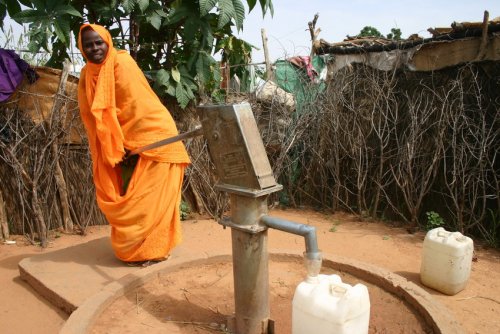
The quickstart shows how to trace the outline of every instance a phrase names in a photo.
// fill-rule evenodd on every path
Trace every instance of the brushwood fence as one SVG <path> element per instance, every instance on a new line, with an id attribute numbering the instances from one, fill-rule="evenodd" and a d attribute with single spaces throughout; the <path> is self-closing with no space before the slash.
<path id="1" fill-rule="evenodd" d="M 427 212 L 437 212 L 446 222 L 445 227 L 482 238 L 492 245 L 500 246 L 499 164 L 498 160 L 500 123 L 500 64 L 496 62 L 480 62 L 428 73 L 404 71 L 384 72 L 360 64 L 340 70 L 320 94 L 306 78 L 303 83 L 306 92 L 309 87 L 315 98 L 302 105 L 299 113 L 282 104 L 279 100 L 259 101 L 253 95 L 230 95 L 230 102 L 247 101 L 251 103 L 277 180 L 284 186 L 283 191 L 270 195 L 269 203 L 295 207 L 308 206 L 327 211 L 347 210 L 366 218 L 387 219 L 401 221 L 412 231 L 426 227 Z M 78 231 L 84 231 L 86 226 L 106 223 L 96 205 L 91 175 L 91 164 L 83 132 L 78 126 L 74 93 L 54 94 L 50 97 L 66 101 L 58 111 L 43 122 L 34 122 L 32 117 L 12 105 L 2 107 L 0 114 L 1 139 L 0 144 L 0 186 L 9 228 L 12 233 L 26 235 L 31 242 L 46 241 L 50 229 L 68 229 L 66 210 Z M 217 178 L 203 138 L 194 138 L 185 142 L 192 160 L 183 185 L 183 197 L 195 212 L 220 217 L 228 210 L 228 197 L 214 189 Z M 181 111 L 173 103 L 167 103 L 181 131 L 188 131 L 199 123 L 193 107 Z M 83 139 L 80 144 L 61 139 L 76 128 Z M 61 183 L 57 181 L 56 175 L 62 175 L 66 185 L 67 198 L 61 195 Z M 68 114 L 75 124 L 68 126 Z"/>
<path id="2" fill-rule="evenodd" d="M 361 216 L 402 221 L 412 231 L 427 226 L 427 212 L 437 212 L 444 220 L 447 228 L 477 235 L 496 245 L 500 242 L 499 162 L 497 158 L 500 140 L 500 64 L 496 62 L 480 62 L 433 72 L 419 72 L 403 71 L 387 72 L 360 65 L 345 68 L 336 74 L 322 93 L 303 107 L 301 114 L 290 114 L 278 106 L 271 106 L 268 116 L 269 126 L 263 132 L 263 138 L 282 137 L 279 147 L 274 144 L 269 152 L 275 174 L 285 187 L 279 198 L 283 204 L 294 206 L 306 205 L 329 210 L 348 210 Z M 279 123 L 283 125 L 279 133 L 272 135 Z M 311 87 L 311 94 L 318 93 Z"/>

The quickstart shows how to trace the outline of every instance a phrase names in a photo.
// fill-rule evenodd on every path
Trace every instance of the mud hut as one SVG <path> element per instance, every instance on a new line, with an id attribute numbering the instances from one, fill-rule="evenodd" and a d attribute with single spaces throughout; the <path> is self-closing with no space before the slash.
<path id="1" fill-rule="evenodd" d="M 49 232 L 79 232 L 84 233 L 86 225 L 105 222 L 95 203 L 94 190 L 91 175 L 91 163 L 83 127 L 79 117 L 77 98 L 78 77 L 68 73 L 69 66 L 65 66 L 64 71 L 45 67 L 34 67 L 38 78 L 33 84 L 25 79 L 10 98 L 0 104 L 0 192 L 0 211 L 4 228 L 3 238 L 8 238 L 8 233 L 23 234 L 31 243 L 40 243 L 46 247 Z"/>
<path id="2" fill-rule="evenodd" d="M 350 38 L 338 43 L 329 43 L 323 40 L 315 41 L 313 50 L 317 56 L 328 55 L 328 76 L 326 91 L 305 109 L 303 125 L 309 128 L 294 139 L 297 143 L 295 157 L 286 164 L 291 168 L 283 173 L 294 177 L 284 182 L 286 197 L 292 198 L 294 203 L 312 205 L 324 208 L 349 210 L 363 217 L 373 217 L 407 222 L 409 231 L 445 223 L 448 228 L 467 233 L 474 233 L 495 243 L 500 241 L 498 221 L 500 187 L 498 181 L 500 167 L 497 157 L 500 139 L 500 19 L 489 20 L 487 12 L 483 22 L 470 22 L 454 23 L 448 28 L 431 28 L 432 38 L 424 38 L 414 35 L 405 40 L 390 40 L 374 37 Z M 437 222 L 429 219 L 435 212 L 444 220 Z"/>

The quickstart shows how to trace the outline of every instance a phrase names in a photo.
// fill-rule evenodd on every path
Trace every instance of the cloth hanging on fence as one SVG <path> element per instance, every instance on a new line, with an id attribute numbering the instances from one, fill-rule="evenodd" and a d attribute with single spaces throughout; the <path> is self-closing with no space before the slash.
<path id="1" fill-rule="evenodd" d="M 37 78 L 36 72 L 31 68 L 28 63 L 23 60 L 13 51 L 0 48 L 0 102 L 6 101 L 15 91 L 16 89 L 22 82 L 25 74 L 26 74 L 30 83 L 33 83 Z"/>
<path id="2" fill-rule="evenodd" d="M 313 66 L 313 64 L 310 57 L 308 56 L 297 56 L 289 58 L 288 57 L 287 61 L 300 68 L 305 68 L 306 72 L 308 76 L 311 80 L 312 81 L 316 78 L 318 74 L 316 70 Z"/>
<path id="3" fill-rule="evenodd" d="M 285 60 L 280 60 L 275 63 L 275 81 L 278 86 L 287 92 L 293 94 L 295 98 L 297 112 L 300 114 L 304 106 L 308 104 L 314 103 L 319 93 L 320 93 L 324 90 L 326 85 L 321 79 L 321 75 L 316 75 L 315 79 L 311 81 L 310 71 L 308 71 L 303 60 L 307 58 L 309 61 L 309 57 L 296 57 Z M 322 57 L 314 57 L 308 66 L 313 66 L 314 70 L 314 73 L 322 73 L 326 67 L 325 62 Z M 305 66 L 300 66 L 297 64 L 302 64 Z M 289 60 L 295 60 L 293 62 Z"/>

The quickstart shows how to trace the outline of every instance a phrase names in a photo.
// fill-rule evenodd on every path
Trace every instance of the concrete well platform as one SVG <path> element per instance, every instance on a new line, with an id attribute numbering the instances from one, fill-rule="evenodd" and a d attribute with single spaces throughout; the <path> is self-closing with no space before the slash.
<path id="1" fill-rule="evenodd" d="M 132 267 L 117 259 L 114 255 L 109 237 L 105 237 L 60 250 L 23 259 L 18 265 L 21 278 L 27 282 L 41 295 L 59 308 L 70 314 L 89 298 L 99 292 L 106 286 L 125 276 L 144 269 L 140 267 Z M 169 260 L 189 256 L 189 249 L 179 247 L 173 251 Z"/>
<path id="2" fill-rule="evenodd" d="M 231 261 L 231 252 L 217 250 L 212 252 L 196 253 L 186 247 L 178 247 L 168 260 L 145 268 L 139 267 L 130 267 L 115 258 L 108 237 L 106 237 L 75 246 L 25 259 L 19 263 L 20 276 L 31 285 L 39 293 L 55 305 L 71 315 L 60 333 L 82 334 L 88 333 L 101 312 L 116 299 L 124 295 L 126 291 L 141 285 L 155 277 L 160 273 L 176 271 L 182 268 L 224 260 Z M 406 300 L 423 318 L 435 333 L 459 334 L 464 332 L 460 325 L 447 309 L 440 304 L 422 288 L 400 276 L 381 268 L 357 261 L 328 254 L 324 254 L 323 266 L 345 272 L 376 285 L 402 299 Z M 270 251 L 270 258 L 276 260 L 292 257 L 298 260 L 302 258 L 301 252 L 284 254 Z"/>

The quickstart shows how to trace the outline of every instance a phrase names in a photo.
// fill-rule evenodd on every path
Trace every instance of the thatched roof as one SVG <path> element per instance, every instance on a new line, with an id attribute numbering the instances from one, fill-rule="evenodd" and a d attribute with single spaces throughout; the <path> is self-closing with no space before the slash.
<path id="1" fill-rule="evenodd" d="M 500 60 L 500 16 L 490 21 L 480 22 L 453 22 L 450 27 L 442 28 L 429 28 L 428 31 L 432 34 L 432 38 L 423 38 L 415 34 L 404 40 L 392 40 L 376 37 L 348 37 L 344 41 L 336 43 L 329 43 L 322 39 L 316 42 L 314 47 L 317 55 L 329 54 L 334 56 L 337 63 L 333 72 L 351 63 L 365 63 L 373 67 L 383 70 L 390 70 L 395 68 L 404 67 L 410 70 L 421 71 L 431 71 L 468 62 L 490 60 L 496 61 Z"/>

